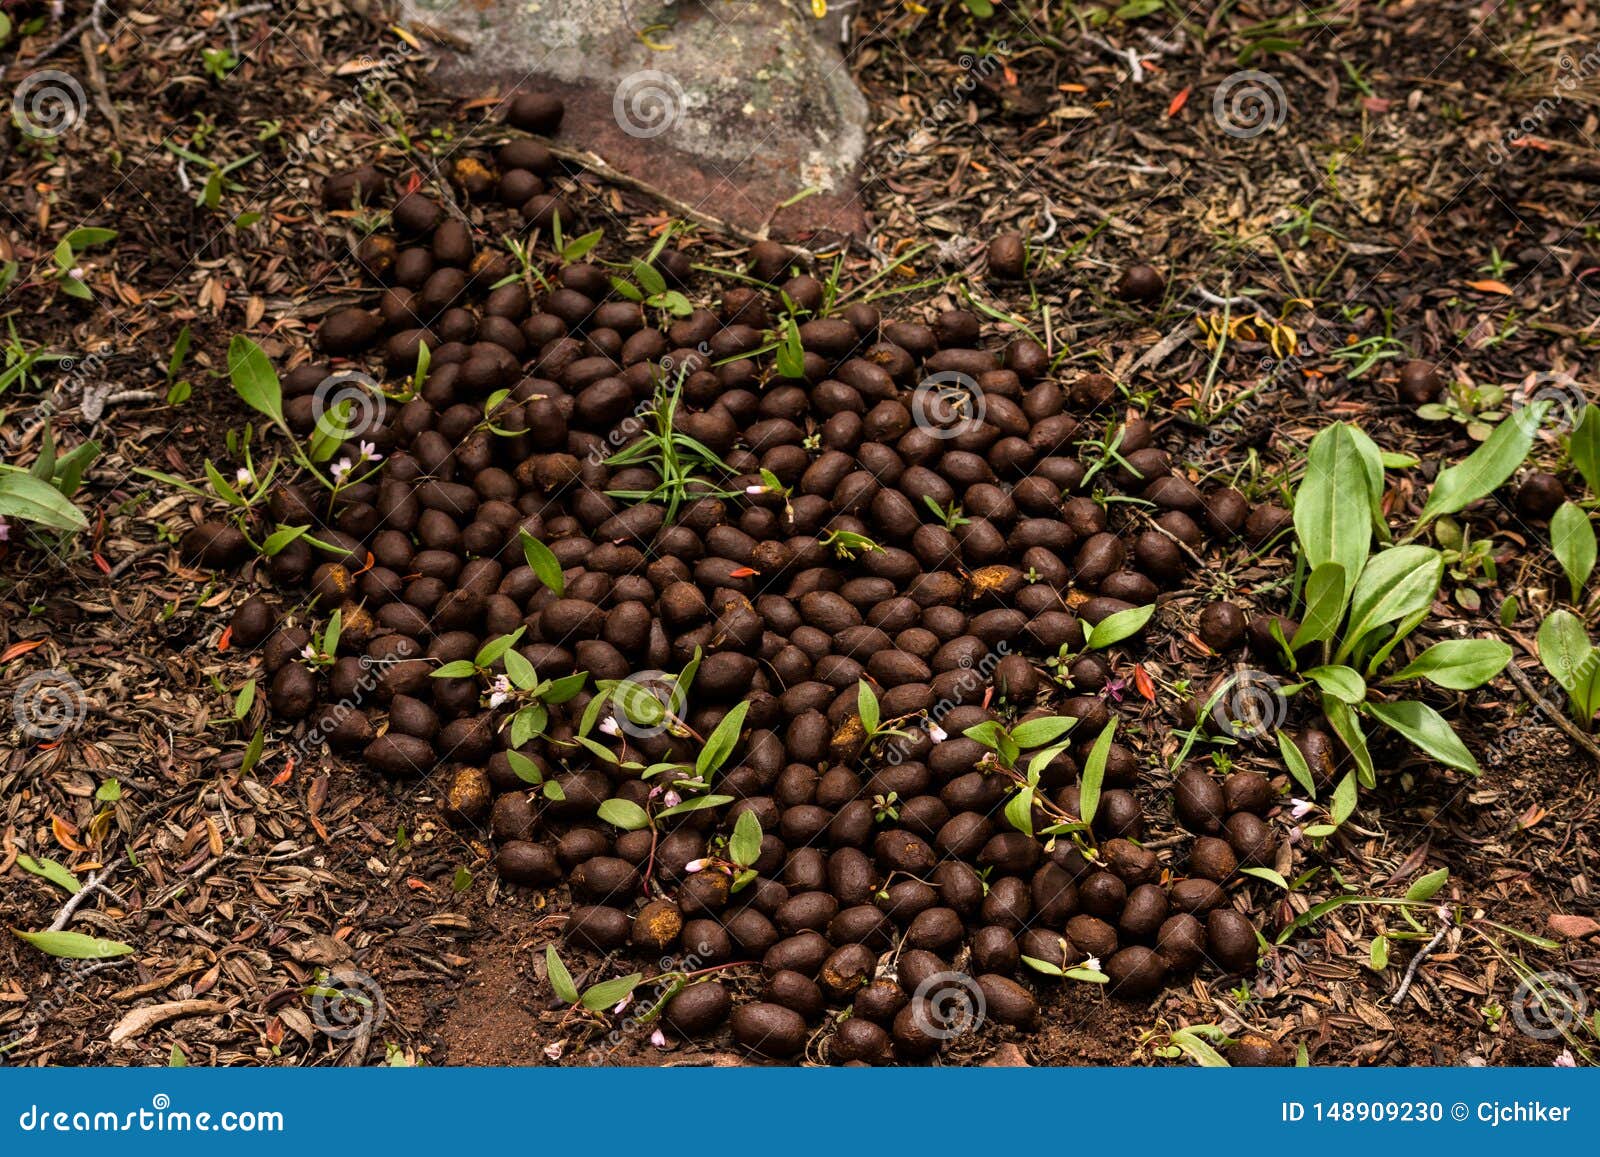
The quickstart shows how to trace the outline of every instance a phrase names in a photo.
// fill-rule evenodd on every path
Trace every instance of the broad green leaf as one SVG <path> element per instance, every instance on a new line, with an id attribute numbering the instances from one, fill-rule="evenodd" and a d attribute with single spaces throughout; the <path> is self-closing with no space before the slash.
<path id="1" fill-rule="evenodd" d="M 521 533 L 525 558 L 529 566 L 542 583 L 559 598 L 564 594 L 564 575 L 558 559 L 549 548 L 523 529 Z"/>
<path id="2" fill-rule="evenodd" d="M 1381 972 L 1387 968 L 1389 960 L 1388 943 L 1387 936 L 1379 935 L 1374 937 L 1370 947 L 1369 956 L 1369 963 L 1372 971 Z"/>
<path id="3" fill-rule="evenodd" d="M 1350 752 L 1356 766 L 1356 774 L 1364 786 L 1373 787 L 1376 783 L 1375 769 L 1358 719 L 1351 706 L 1334 698 L 1323 698 L 1322 703 L 1324 713 L 1336 735 Z"/>
<path id="4" fill-rule="evenodd" d="M 1305 677 L 1313 681 L 1325 692 L 1349 704 L 1356 704 L 1365 701 L 1367 689 L 1365 682 L 1357 671 L 1339 664 L 1312 668 L 1304 672 Z"/>
<path id="5" fill-rule="evenodd" d="M 581 1000 L 583 1007 L 592 1011 L 600 1011 L 609 1009 L 631 995 L 643 978 L 643 973 L 635 973 L 594 985 L 583 993 Z"/>
<path id="6" fill-rule="evenodd" d="M 1277 733 L 1279 749 L 1292 776 L 1306 792 L 1309 800 L 1316 800 L 1316 793 L 1314 777 L 1305 758 L 1288 734 L 1280 729 Z"/>
<path id="7" fill-rule="evenodd" d="M 857 705 L 863 728 L 868 735 L 874 734 L 877 730 L 880 720 L 880 705 L 877 697 L 868 683 L 864 679 L 858 682 Z"/>
<path id="8" fill-rule="evenodd" d="M 508 764 L 513 772 L 523 781 L 536 786 L 544 782 L 544 776 L 537 764 L 530 758 L 522 753 L 514 750 L 507 750 L 506 755 Z"/>
<path id="9" fill-rule="evenodd" d="M 515 649 L 504 652 L 503 658 L 506 674 L 511 683 L 520 690 L 531 691 L 536 685 L 538 680 L 536 670 L 528 659 Z"/>
<path id="10" fill-rule="evenodd" d="M 473 665 L 479 668 L 489 668 L 510 650 L 525 632 L 526 626 L 520 626 L 512 633 L 499 636 L 482 645 L 473 661 Z"/>
<path id="11" fill-rule="evenodd" d="M 1474 775 L 1481 775 L 1481 769 L 1473 756 L 1443 717 L 1428 705 L 1413 701 L 1397 701 L 1388 703 L 1370 703 L 1366 705 L 1367 712 L 1439 762 Z"/>
<path id="12" fill-rule="evenodd" d="M 1449 878 L 1450 873 L 1448 868 L 1441 868 L 1418 879 L 1408 890 L 1405 897 L 1407 901 L 1420 902 L 1427 901 L 1440 891 Z"/>
<path id="13" fill-rule="evenodd" d="M 1339 421 L 1323 429 L 1313 439 L 1308 450 L 1305 474 L 1294 501 L 1293 520 L 1305 559 L 1312 572 L 1328 563 L 1338 564 L 1344 576 L 1358 576 L 1369 554 L 1372 536 L 1370 501 L 1372 482 L 1362 453 L 1355 443 L 1352 426 Z M 1381 463 L 1377 480 L 1381 486 Z"/>
<path id="14" fill-rule="evenodd" d="M 730 857 L 741 867 L 748 868 L 759 859 L 763 835 L 759 820 L 754 810 L 742 812 L 736 822 L 729 844 Z"/>
<path id="15" fill-rule="evenodd" d="M 553 944 L 547 946 L 546 957 L 547 974 L 555 994 L 559 999 L 568 1004 L 577 1004 L 580 999 L 580 994 L 570 972 L 560 958 Z"/>
<path id="16" fill-rule="evenodd" d="M 281 526 L 263 541 L 263 553 L 268 557 L 274 557 L 290 544 L 308 532 L 308 526 L 287 527 Z"/>
<path id="17" fill-rule="evenodd" d="M 258 345 L 243 335 L 236 335 L 229 344 L 228 359 L 230 375 L 235 391 L 245 403 L 270 418 L 280 426 L 284 425 L 282 396 L 280 382 L 270 360 Z"/>
<path id="18" fill-rule="evenodd" d="M 1239 870 L 1241 874 L 1248 875 L 1271 883 L 1285 891 L 1290 891 L 1289 882 L 1279 873 L 1272 869 L 1261 867 L 1241 867 Z"/>
<path id="19" fill-rule="evenodd" d="M 1339 563 L 1329 562 L 1316 567 L 1307 578 L 1304 597 L 1305 609 L 1301 624 L 1290 643 L 1291 650 L 1298 650 L 1307 644 L 1325 641 L 1334 637 L 1342 620 L 1347 592 L 1345 570 Z"/>
<path id="20" fill-rule="evenodd" d="M 1011 736 L 1020 748 L 1029 749 L 1051 744 L 1075 726 L 1078 721 L 1076 717 L 1050 716 L 1024 721 L 1011 730 Z"/>
<path id="21" fill-rule="evenodd" d="M 70 894 L 76 894 L 81 886 L 76 876 L 66 867 L 51 859 L 36 860 L 27 854 L 17 854 L 16 863 L 26 871 L 44 878 Z"/>
<path id="22" fill-rule="evenodd" d="M 1013 795 L 1004 808 L 1004 816 L 1013 828 L 1031 837 L 1034 833 L 1032 819 L 1032 810 L 1036 791 L 1031 786 L 1020 789 Z"/>
<path id="23" fill-rule="evenodd" d="M 588 672 L 581 671 L 549 681 L 540 695 L 541 702 L 556 705 L 567 703 L 581 691 L 588 677 Z M 508 658 L 513 652 L 507 654 Z"/>
<path id="24" fill-rule="evenodd" d="M 709 784 L 712 773 L 722 767 L 738 742 L 741 729 L 750 705 L 747 699 L 739 703 L 727 714 L 708 737 L 696 761 L 696 773 Z"/>
<path id="25" fill-rule="evenodd" d="M 1390 678 L 1394 680 L 1425 678 L 1439 687 L 1455 690 L 1469 690 L 1480 686 L 1501 672 L 1513 656 L 1510 646 L 1498 640 L 1482 639 L 1444 640 L 1426 649 L 1409 664 Z"/>
<path id="26" fill-rule="evenodd" d="M 24 470 L 0 470 L 0 516 L 24 521 L 60 531 L 81 531 L 88 526 L 86 517 L 51 484 L 34 477 Z"/>
<path id="27" fill-rule="evenodd" d="M 1330 810 L 1330 817 L 1334 828 L 1341 826 L 1354 812 L 1357 799 L 1357 781 L 1354 773 L 1347 773 L 1336 786 L 1332 798 Z"/>
<path id="28" fill-rule="evenodd" d="M 1110 722 L 1096 739 L 1085 762 L 1080 785 L 1080 819 L 1086 824 L 1091 824 L 1098 809 L 1107 761 L 1118 721 L 1114 715 Z"/>
<path id="29" fill-rule="evenodd" d="M 1155 613 L 1155 605 L 1131 608 L 1111 614 L 1088 629 L 1089 639 L 1087 644 L 1090 649 L 1103 649 L 1138 633 Z"/>
<path id="30" fill-rule="evenodd" d="M 1202 1067 L 1221 1068 L 1231 1067 L 1226 1059 L 1209 1043 L 1190 1029 L 1185 1028 L 1173 1032 L 1170 1036 L 1171 1043 Z"/>
<path id="31" fill-rule="evenodd" d="M 1600 408 L 1590 402 L 1586 407 L 1569 441 L 1568 454 L 1592 493 L 1600 493 Z"/>
<path id="32" fill-rule="evenodd" d="M 457 660 L 445 664 L 431 673 L 431 678 L 455 678 L 468 677 L 474 675 L 477 669 L 471 660 Z"/>
<path id="33" fill-rule="evenodd" d="M 50 956 L 72 959 L 106 959 L 131 954 L 135 951 L 131 946 L 123 943 L 68 931 L 25 932 L 17 929 L 11 929 L 16 936 Z"/>
<path id="34" fill-rule="evenodd" d="M 1336 658 L 1344 660 L 1374 629 L 1431 607 L 1443 574 L 1443 556 L 1435 549 L 1416 545 L 1403 545 L 1386 550 L 1369 559 L 1354 587 L 1346 632 Z"/>
<path id="35" fill-rule="evenodd" d="M 1570 586 L 1572 602 L 1580 602 L 1582 590 L 1594 570 L 1597 553 L 1596 535 L 1587 512 L 1569 500 L 1557 510 L 1550 522 L 1552 550 L 1566 575 Z"/>
<path id="36" fill-rule="evenodd" d="M 1505 482 L 1526 459 L 1536 431 L 1552 403 L 1540 401 L 1518 409 L 1497 425 L 1487 439 L 1462 462 L 1441 471 L 1435 481 L 1415 529 L 1419 530 L 1441 515 L 1458 512 L 1471 503 L 1490 494 Z"/>
<path id="37" fill-rule="evenodd" d="M 1582 621 L 1568 610 L 1556 610 L 1542 622 L 1537 633 L 1537 642 L 1540 661 L 1547 671 L 1570 696 L 1580 687 L 1585 677 L 1584 668 L 1592 653 L 1593 649 Z"/>
<path id="38" fill-rule="evenodd" d="M 634 831 L 644 829 L 650 825 L 650 818 L 643 808 L 628 800 L 617 798 L 605 800 L 600 806 L 597 813 L 601 820 L 628 831 Z"/>

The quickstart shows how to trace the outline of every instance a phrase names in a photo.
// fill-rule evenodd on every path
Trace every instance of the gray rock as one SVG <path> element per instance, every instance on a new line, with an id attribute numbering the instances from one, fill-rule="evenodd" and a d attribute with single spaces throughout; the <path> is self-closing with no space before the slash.
<path id="1" fill-rule="evenodd" d="M 863 233 L 864 212 L 855 195 L 868 110 L 840 51 L 837 19 L 815 21 L 792 5 L 764 0 L 686 0 L 672 5 L 649 0 L 404 0 L 407 19 L 436 27 L 471 48 L 445 54 L 435 79 L 448 91 L 471 97 L 523 88 L 560 93 L 568 107 L 558 142 L 597 153 L 611 166 L 711 215 L 757 232 L 770 220 L 775 234 L 803 241 L 822 235 Z M 639 34 L 645 28 L 652 43 L 672 46 L 670 51 L 654 51 Z M 810 189 L 818 190 L 785 210 L 778 206 Z"/>

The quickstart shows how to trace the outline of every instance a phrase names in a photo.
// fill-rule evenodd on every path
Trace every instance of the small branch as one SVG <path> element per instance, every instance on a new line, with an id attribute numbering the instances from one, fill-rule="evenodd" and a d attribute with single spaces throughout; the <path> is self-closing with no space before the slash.
<path id="1" fill-rule="evenodd" d="M 1437 933 L 1412 959 L 1404 975 L 1400 986 L 1391 1000 L 1391 1005 L 1399 1005 L 1407 994 L 1417 974 L 1419 967 L 1424 961 L 1442 942 L 1452 927 L 1452 921 L 1446 917 Z"/>
<path id="2" fill-rule="evenodd" d="M 1513 663 L 1507 664 L 1505 671 L 1528 701 L 1555 726 L 1586 752 L 1596 763 L 1600 765 L 1600 747 L 1593 738 L 1582 731 L 1561 712 L 1551 707 L 1524 673 Z"/>
<path id="3" fill-rule="evenodd" d="M 33 69 L 60 51 L 73 41 L 86 29 L 91 26 L 91 17 L 85 17 L 76 23 L 42 51 L 28 60 L 23 67 Z M 0 80 L 4 79 L 8 66 L 0 64 Z"/>
<path id="4" fill-rule="evenodd" d="M 92 875 L 61 907 L 47 930 L 54 933 L 63 930 L 77 910 L 90 895 L 100 891 L 115 900 L 119 898 L 102 882 L 114 872 L 114 864 Z"/>

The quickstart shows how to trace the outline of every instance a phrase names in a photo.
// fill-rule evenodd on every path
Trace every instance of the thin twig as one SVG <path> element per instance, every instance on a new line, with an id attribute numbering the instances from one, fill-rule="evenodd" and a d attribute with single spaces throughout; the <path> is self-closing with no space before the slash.
<path id="1" fill-rule="evenodd" d="M 101 892 L 117 900 L 116 894 L 103 885 L 103 880 L 114 872 L 115 862 L 90 876 L 72 896 L 61 907 L 47 930 L 54 933 L 63 930 L 76 911 L 92 893 Z"/>
<path id="2" fill-rule="evenodd" d="M 1438 946 L 1444 939 L 1452 927 L 1451 919 L 1444 918 L 1442 926 L 1435 935 L 1412 959 L 1395 994 L 1391 999 L 1391 1005 L 1399 1005 L 1408 992 L 1421 964 Z"/>
<path id="3" fill-rule="evenodd" d="M 1587 752 L 1596 763 L 1600 765 L 1600 747 L 1593 738 L 1583 732 L 1561 712 L 1552 708 L 1515 663 L 1508 663 L 1505 669 L 1513 682 L 1534 707 L 1547 717 L 1551 723 L 1561 730 L 1576 744 Z"/>

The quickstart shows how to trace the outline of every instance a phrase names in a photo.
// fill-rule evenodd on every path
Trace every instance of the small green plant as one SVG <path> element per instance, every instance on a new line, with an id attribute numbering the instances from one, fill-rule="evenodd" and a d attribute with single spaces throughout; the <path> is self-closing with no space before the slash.
<path id="1" fill-rule="evenodd" d="M 93 300 L 93 294 L 84 281 L 85 272 L 80 263 L 81 254 L 92 247 L 109 243 L 117 237 L 117 230 L 104 228 L 82 227 L 72 231 L 58 244 L 53 252 L 54 277 L 60 290 L 69 296 L 83 300 Z"/>
<path id="2" fill-rule="evenodd" d="M 819 540 L 822 546 L 832 549 L 836 557 L 842 560 L 853 560 L 858 553 L 877 551 L 883 549 L 876 541 L 864 535 L 850 531 L 834 529 L 824 533 Z"/>
<path id="3" fill-rule="evenodd" d="M 567 703 L 580 692 L 588 678 L 586 671 L 555 678 L 542 678 L 531 662 L 514 648 L 527 628 L 519 627 L 515 632 L 486 641 L 472 659 L 448 662 L 431 673 L 432 678 L 472 678 L 489 680 L 484 697 L 485 705 L 492 711 L 510 703 L 514 708 L 509 720 L 511 747 L 515 749 L 544 734 L 550 718 L 549 707 Z M 528 782 L 542 783 L 544 778 L 540 775 Z M 502 674 L 494 671 L 496 663 L 503 668 Z"/>
<path id="4" fill-rule="evenodd" d="M 1495 427 L 1505 416 L 1504 407 L 1507 391 L 1501 386 L 1474 386 L 1452 381 L 1439 401 L 1421 404 L 1415 411 L 1419 417 L 1429 421 L 1453 421 L 1463 426 L 1469 437 L 1478 442 L 1486 440 Z"/>
<path id="5" fill-rule="evenodd" d="M 202 62 L 205 72 L 219 83 L 225 81 L 229 75 L 240 63 L 238 56 L 231 49 L 225 48 L 218 49 L 202 48 Z"/>
<path id="6" fill-rule="evenodd" d="M 1445 561 L 1441 550 L 1408 541 L 1394 544 L 1381 507 L 1387 458 L 1363 431 L 1342 422 L 1321 430 L 1309 447 L 1304 475 L 1293 504 L 1301 619 L 1292 639 L 1278 638 L 1287 664 L 1303 680 L 1282 690 L 1285 695 L 1303 693 L 1313 698 L 1354 761 L 1353 782 L 1339 784 L 1352 803 L 1355 786 L 1375 787 L 1376 771 L 1362 726 L 1363 718 L 1387 727 L 1440 763 L 1477 775 L 1478 763 L 1443 717 L 1425 702 L 1375 695 L 1368 681 L 1377 680 L 1388 691 L 1423 679 L 1447 690 L 1472 690 L 1497 675 L 1511 658 L 1508 645 L 1493 639 L 1454 639 L 1437 642 L 1396 670 L 1388 664 L 1393 651 L 1427 618 L 1443 578 Z M 1409 538 L 1416 538 L 1439 519 L 1458 512 L 1501 486 L 1525 459 L 1548 405 L 1542 402 L 1518 411 L 1463 462 L 1440 471 Z M 1301 761 L 1290 760 L 1290 768 L 1309 791 L 1315 791 Z"/>
<path id="7" fill-rule="evenodd" d="M 13 519 L 42 528 L 70 533 L 85 530 L 88 525 L 87 519 L 71 501 L 80 487 L 85 472 L 100 454 L 98 443 L 84 442 L 66 454 L 58 455 L 50 429 L 47 423 L 44 428 L 38 457 L 29 470 L 0 463 L 0 542 L 9 534 L 8 522 Z"/>
<path id="8" fill-rule="evenodd" d="M 736 492 L 721 488 L 706 479 L 707 474 L 729 477 L 734 472 L 712 449 L 675 427 L 683 383 L 688 373 L 687 365 L 674 374 L 661 374 L 651 404 L 640 416 L 642 426 L 638 438 L 605 461 L 611 467 L 647 466 L 661 481 L 649 490 L 611 490 L 606 494 L 635 503 L 664 503 L 667 523 L 674 522 L 683 503 L 693 497 L 735 497 Z"/>

